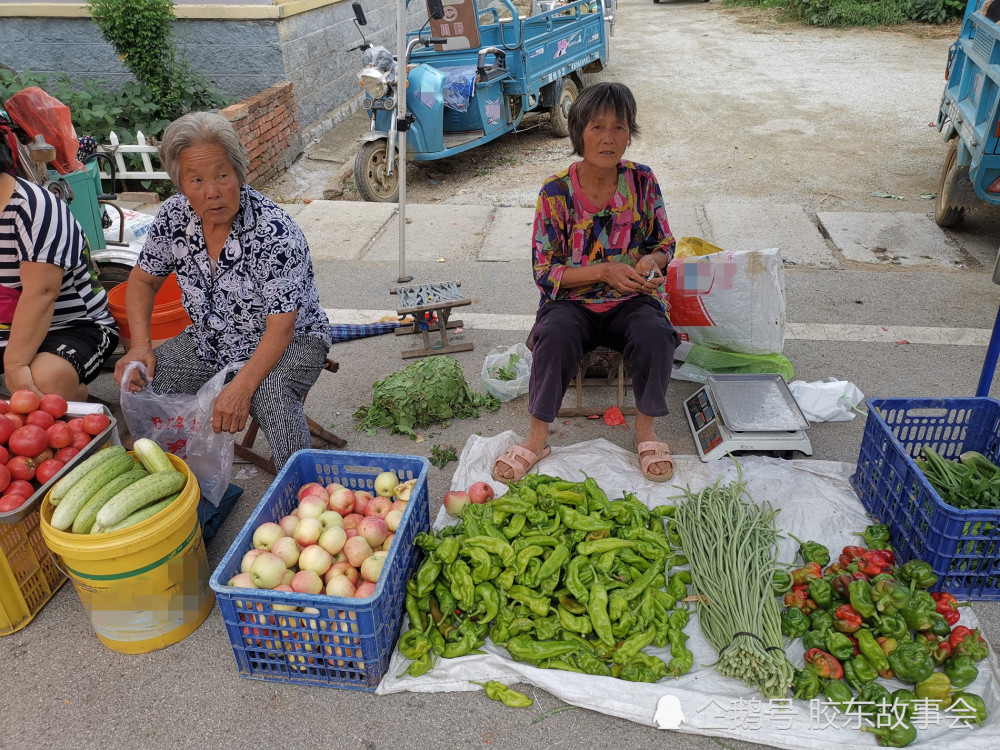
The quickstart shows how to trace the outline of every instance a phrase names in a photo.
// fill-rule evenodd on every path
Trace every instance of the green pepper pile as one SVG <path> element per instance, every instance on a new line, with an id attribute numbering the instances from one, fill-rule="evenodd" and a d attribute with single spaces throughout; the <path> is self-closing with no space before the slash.
<path id="1" fill-rule="evenodd" d="M 400 637 L 399 652 L 413 661 L 404 673 L 416 677 L 430 670 L 437 657 L 452 658 L 476 652 L 488 636 L 496 645 L 505 647 L 513 659 L 541 667 L 648 682 L 689 672 L 694 659 L 686 644 L 687 611 L 675 608 L 686 596 L 690 573 L 672 569 L 686 564 L 675 531 L 665 529 L 663 519 L 674 514 L 674 506 L 661 506 L 651 511 L 631 493 L 611 502 L 593 479 L 572 482 L 533 473 L 518 482 L 511 482 L 507 493 L 489 503 L 466 505 L 461 522 L 433 533 L 418 534 L 414 542 L 428 555 L 406 586 L 406 609 L 412 627 Z M 649 645 L 672 649 L 670 664 L 642 650 Z"/>
<path id="2" fill-rule="evenodd" d="M 928 563 L 915 559 L 897 567 L 888 542 L 888 528 L 876 523 L 862 533 L 870 548 L 845 546 L 837 561 L 823 569 L 821 559 L 829 559 L 826 548 L 815 542 L 800 542 L 799 553 L 805 565 L 790 572 L 792 585 L 784 594 L 785 609 L 781 616 L 782 633 L 791 639 L 802 637 L 806 665 L 796 673 L 792 688 L 795 699 L 810 700 L 821 696 L 841 709 L 862 710 L 874 725 L 863 730 L 877 734 L 879 744 L 900 748 L 912 743 L 918 734 L 911 721 L 918 700 L 930 701 L 968 721 L 982 724 L 987 712 L 981 696 L 961 691 L 978 677 L 976 663 L 988 657 L 987 644 L 978 631 L 957 624 L 959 603 L 949 594 L 927 592 L 939 579 Z M 914 685 L 914 690 L 900 689 L 891 694 L 875 681 L 880 677 Z M 784 581 L 774 581 L 775 595 L 784 591 Z"/>

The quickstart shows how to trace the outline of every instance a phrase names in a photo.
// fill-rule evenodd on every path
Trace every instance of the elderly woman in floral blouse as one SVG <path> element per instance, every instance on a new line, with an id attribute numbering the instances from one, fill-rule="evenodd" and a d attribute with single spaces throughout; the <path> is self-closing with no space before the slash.
<path id="1" fill-rule="evenodd" d="M 248 160 L 233 128 L 220 114 L 190 112 L 168 126 L 160 147 L 161 161 L 180 194 L 165 201 L 151 227 L 138 263 L 130 275 L 125 299 L 133 346 L 115 368 L 119 383 L 129 361 L 142 360 L 151 375 L 153 391 L 164 393 L 193 393 L 229 364 L 245 362 L 215 401 L 212 421 L 215 432 L 240 432 L 251 416 L 260 424 L 272 449 L 275 466 L 280 468 L 295 450 L 310 447 L 310 435 L 301 400 L 320 374 L 331 342 L 328 318 L 320 304 L 308 247 L 300 228 L 285 211 L 245 183 Z M 193 322 L 184 332 L 153 350 L 149 327 L 156 293 L 171 272 L 176 273 L 184 308 Z"/>
<path id="2" fill-rule="evenodd" d="M 641 471 L 651 481 L 665 481 L 673 477 L 674 463 L 668 446 L 656 438 L 654 419 L 667 414 L 665 395 L 678 337 L 666 316 L 665 302 L 658 294 L 675 247 L 657 180 L 648 166 L 623 160 L 624 152 L 637 131 L 635 98 L 626 86 L 616 83 L 601 83 L 585 88 L 569 112 L 569 129 L 574 152 L 583 158 L 544 183 L 537 202 L 533 243 L 534 277 L 542 295 L 532 334 L 534 346 L 528 405 L 530 424 L 527 438 L 497 459 L 492 476 L 502 482 L 519 479 L 550 451 L 547 445 L 549 425 L 556 417 L 566 389 L 576 373 L 581 354 L 602 345 L 621 351 L 629 362 L 637 408 L 634 435 Z"/>

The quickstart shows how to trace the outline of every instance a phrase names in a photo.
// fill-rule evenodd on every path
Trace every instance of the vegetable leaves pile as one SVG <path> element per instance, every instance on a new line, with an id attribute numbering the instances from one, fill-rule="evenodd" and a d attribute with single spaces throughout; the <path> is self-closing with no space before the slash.
<path id="1" fill-rule="evenodd" d="M 379 428 L 389 428 L 391 433 L 407 434 L 416 439 L 415 429 L 457 418 L 479 417 L 479 407 L 494 411 L 499 408 L 499 401 L 490 395 L 478 394 L 470 389 L 456 359 L 446 356 L 434 356 L 418 361 L 374 384 L 373 403 L 369 406 L 361 406 L 353 416 L 360 421 L 356 429 L 365 429 L 370 436 Z"/>

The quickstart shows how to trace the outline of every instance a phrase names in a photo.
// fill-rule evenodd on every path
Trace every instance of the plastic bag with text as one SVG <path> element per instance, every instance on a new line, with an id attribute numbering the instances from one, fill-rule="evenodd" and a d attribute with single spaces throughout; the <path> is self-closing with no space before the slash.
<path id="1" fill-rule="evenodd" d="M 496 347 L 487 354 L 481 372 L 482 380 L 487 391 L 502 402 L 509 401 L 528 392 L 532 355 L 523 342 L 510 347 Z"/>
<path id="2" fill-rule="evenodd" d="M 232 471 L 234 436 L 227 432 L 216 434 L 210 424 L 215 401 L 223 389 L 228 375 L 241 367 L 242 363 L 225 368 L 208 381 L 196 394 L 159 394 L 153 391 L 144 365 L 140 362 L 131 362 L 124 372 L 120 397 L 121 408 L 131 435 L 136 439 L 144 437 L 154 440 L 167 452 L 172 453 L 185 461 L 198 480 L 202 496 L 214 506 L 218 506 L 228 488 Z M 139 391 L 130 393 L 126 386 L 136 367 L 147 385 Z"/>
<path id="3" fill-rule="evenodd" d="M 666 289 L 669 294 L 671 322 L 682 338 L 697 344 L 748 354 L 780 353 L 783 349 L 785 318 L 784 271 L 781 257 L 777 248 L 754 251 L 721 251 L 708 254 L 675 258 L 668 266 Z M 703 242 L 705 250 L 714 247 Z M 682 238 L 678 247 L 686 240 L 698 238 Z"/>

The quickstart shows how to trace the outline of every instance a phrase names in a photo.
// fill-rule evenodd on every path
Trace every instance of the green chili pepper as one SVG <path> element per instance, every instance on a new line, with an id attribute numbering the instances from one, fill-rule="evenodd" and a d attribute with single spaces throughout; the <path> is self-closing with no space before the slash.
<path id="1" fill-rule="evenodd" d="M 505 539 L 499 539 L 486 535 L 467 538 L 462 544 L 462 548 L 470 548 L 474 547 L 483 549 L 489 553 L 498 555 L 505 567 L 515 567 L 516 563 L 516 555 L 513 549 Z"/>
<path id="2" fill-rule="evenodd" d="M 583 636 L 589 635 L 592 631 L 591 623 L 588 617 L 581 616 L 579 617 L 575 616 L 561 605 L 557 607 L 557 614 L 560 624 L 565 630 L 577 633 Z"/>
<path id="3" fill-rule="evenodd" d="M 801 669 L 796 669 L 792 682 L 793 698 L 800 700 L 811 701 L 822 693 L 822 682 L 816 672 L 808 666 Z"/>
<path id="4" fill-rule="evenodd" d="M 442 540 L 433 534 L 425 532 L 419 532 L 414 537 L 413 544 L 427 552 L 435 551 L 442 541 Z"/>
<path id="5" fill-rule="evenodd" d="M 561 595 L 558 597 L 560 605 L 564 607 L 569 613 L 576 615 L 583 615 L 587 612 L 586 607 L 573 597 L 565 595 Z"/>
<path id="6" fill-rule="evenodd" d="M 529 607 L 532 613 L 539 617 L 544 617 L 548 614 L 549 606 L 549 599 L 545 597 L 539 596 L 529 589 L 521 585 L 514 585 L 506 592 L 508 597 Z"/>
<path id="7" fill-rule="evenodd" d="M 659 534 L 652 532 L 645 528 L 640 526 L 624 530 L 623 537 L 645 542 L 660 550 L 664 558 L 671 553 L 671 546 L 665 534 Z"/>
<path id="8" fill-rule="evenodd" d="M 464 560 L 458 559 L 447 568 L 451 579 L 450 591 L 463 611 L 470 611 L 474 606 L 474 596 L 475 584 L 472 578 L 470 568 Z"/>
<path id="9" fill-rule="evenodd" d="M 888 671 L 890 667 L 882 648 L 879 644 L 870 630 L 866 629 L 861 629 L 855 634 L 860 652 L 863 654 L 874 669 L 878 672 Z"/>
<path id="10" fill-rule="evenodd" d="M 802 636 L 802 646 L 805 652 L 814 649 L 827 650 L 827 645 L 826 640 L 827 634 L 831 631 L 825 631 L 809 630 L 806 634 Z"/>
<path id="11" fill-rule="evenodd" d="M 417 597 L 425 596 L 431 592 L 437 579 L 441 572 L 443 565 L 429 556 L 422 564 L 416 575 L 417 587 L 416 593 Z"/>
<path id="12" fill-rule="evenodd" d="M 974 661 L 971 656 L 964 654 L 957 654 L 952 656 L 945 662 L 944 671 L 948 677 L 952 686 L 959 688 L 963 688 L 974 682 L 978 676 L 979 671 Z"/>
<path id="13" fill-rule="evenodd" d="M 583 542 L 577 545 L 576 552 L 579 555 L 598 555 L 611 550 L 615 550 L 627 548 L 636 549 L 639 545 L 633 540 L 629 540 L 614 538 L 607 538 L 588 542 Z"/>
<path id="14" fill-rule="evenodd" d="M 589 532 L 594 531 L 611 531 L 612 527 L 610 522 L 600 520 L 578 512 L 572 508 L 561 504 L 558 509 L 558 514 L 563 525 L 571 529 L 580 530 Z"/>
<path id="15" fill-rule="evenodd" d="M 903 682 L 912 684 L 920 682 L 930 677 L 934 670 L 934 664 L 926 649 L 922 646 L 911 641 L 903 641 L 891 652 L 887 656 L 887 660 L 897 679 Z"/>
<path id="16" fill-rule="evenodd" d="M 809 629 L 809 619 L 801 610 L 794 608 L 789 608 L 782 611 L 780 618 L 780 627 L 782 634 L 787 636 L 793 640 L 806 634 Z"/>
<path id="17" fill-rule="evenodd" d="M 972 721 L 981 726 L 987 717 L 987 711 L 985 703 L 979 695 L 966 692 L 956 692 L 952 694 L 952 704 L 949 706 L 948 710 L 957 715 L 965 722 Z"/>
<path id="18" fill-rule="evenodd" d="M 471 565 L 471 573 L 474 583 L 481 583 L 490 579 L 490 574 L 493 567 L 492 561 L 488 552 L 480 548 L 474 547 L 470 547 L 463 550 L 463 556 L 467 557 Z"/>
<path id="19" fill-rule="evenodd" d="M 511 638 L 507 643 L 506 649 L 515 660 L 532 663 L 550 658 L 557 658 L 577 651 L 581 648 L 580 644 L 571 640 L 553 640 L 545 642 L 540 642 L 527 635 L 519 635 Z"/>
<path id="20" fill-rule="evenodd" d="M 905 719 L 886 718 L 881 726 L 863 725 L 861 731 L 876 735 L 878 744 L 882 746 L 899 748 L 909 746 L 917 737 L 917 729 Z"/>
<path id="21" fill-rule="evenodd" d="M 534 619 L 533 624 L 533 630 L 536 637 L 541 641 L 546 641 L 555 638 L 561 627 L 561 621 L 557 615 L 553 615 L 546 617 L 542 617 Z"/>
<path id="22" fill-rule="evenodd" d="M 873 524 L 866 527 L 862 535 L 865 540 L 865 546 L 871 549 L 890 549 L 890 532 L 889 527 L 885 524 Z"/>
<path id="23" fill-rule="evenodd" d="M 533 702 L 531 698 L 524 694 L 506 686 L 499 682 L 492 680 L 484 683 L 472 681 L 474 684 L 482 686 L 487 697 L 492 700 L 501 702 L 505 705 L 512 707 L 519 708 L 531 706 Z"/>
<path id="24" fill-rule="evenodd" d="M 528 562 L 532 558 L 537 557 L 543 554 L 544 550 L 541 546 L 535 545 L 530 545 L 516 554 L 516 569 L 519 575 L 526 571 Z"/>
<path id="25" fill-rule="evenodd" d="M 418 598 L 407 591 L 405 598 L 405 608 L 410 621 L 411 626 L 423 630 L 427 626 L 426 616 L 419 608 Z"/>
<path id="26" fill-rule="evenodd" d="M 873 681 L 878 677 L 877 672 L 864 655 L 860 654 L 843 663 L 844 677 L 845 681 L 857 690 L 861 690 L 864 686 Z"/>
<path id="27" fill-rule="evenodd" d="M 791 534 L 787 535 L 800 544 L 798 552 L 804 563 L 817 562 L 822 568 L 830 563 L 830 556 L 828 548 L 818 542 L 812 541 L 803 541 Z"/>
<path id="28" fill-rule="evenodd" d="M 498 615 L 500 604 L 500 595 L 494 586 L 488 582 L 483 582 L 476 585 L 475 590 L 475 598 L 481 602 L 481 607 L 477 610 L 479 613 L 475 620 L 482 623 L 489 623 Z"/>
<path id="29" fill-rule="evenodd" d="M 637 620 L 634 614 L 630 611 L 626 611 L 621 616 L 618 621 L 612 623 L 612 634 L 616 640 L 621 640 L 627 638 L 633 631 L 636 627 Z"/>
<path id="30" fill-rule="evenodd" d="M 609 501 L 605 493 L 598 485 L 595 479 L 587 477 L 583 483 L 583 487 L 587 498 L 587 508 L 590 513 L 596 513 L 604 515 L 609 514 L 611 509 Z"/>
<path id="31" fill-rule="evenodd" d="M 599 555 L 597 560 L 594 564 L 595 570 L 606 575 L 610 575 L 611 571 L 615 564 L 618 551 L 611 549 Z"/>
<path id="32" fill-rule="evenodd" d="M 666 593 L 672 596 L 678 601 L 686 598 L 688 592 L 687 590 L 687 586 L 682 579 L 679 572 L 670 576 L 666 588 Z"/>
<path id="33" fill-rule="evenodd" d="M 425 633 L 415 627 L 408 630 L 404 634 L 400 636 L 398 643 L 398 648 L 401 654 L 408 659 L 415 661 L 430 651 L 431 644 Z"/>
<path id="34" fill-rule="evenodd" d="M 842 663 L 850 659 L 854 656 L 854 645 L 848 636 L 835 630 L 831 630 L 825 632 L 825 638 L 824 649 Z M 790 611 L 800 611 L 794 609 Z"/>
<path id="35" fill-rule="evenodd" d="M 615 641 L 608 612 L 608 596 L 607 589 L 595 574 L 587 603 L 588 611 L 594 631 L 602 642 L 612 647 Z"/>
<path id="36" fill-rule="evenodd" d="M 515 583 L 532 588 L 536 587 L 537 579 L 537 574 L 541 566 L 540 560 L 536 557 L 532 557 L 528 561 L 527 567 L 523 573 L 515 576 Z"/>
<path id="37" fill-rule="evenodd" d="M 791 576 L 787 571 L 781 570 L 776 570 L 772 575 L 772 593 L 776 596 L 780 596 L 790 590 L 792 585 L 792 580 Z"/>
<path id="38" fill-rule="evenodd" d="M 457 607 L 457 603 L 448 586 L 443 579 L 439 579 L 436 583 L 434 589 L 435 597 L 438 603 L 438 607 L 441 613 L 445 617 L 450 617 L 454 614 Z"/>
<path id="39" fill-rule="evenodd" d="M 871 587 L 866 580 L 855 580 L 849 584 L 848 589 L 851 607 L 863 618 L 870 618 L 875 614 L 876 609 L 871 597 Z"/>
<path id="40" fill-rule="evenodd" d="M 434 654 L 428 652 L 412 662 L 404 672 L 399 675 L 399 677 L 407 675 L 415 678 L 421 676 L 427 672 L 433 667 L 434 659 Z"/>
<path id="41" fill-rule="evenodd" d="M 613 659 L 616 663 L 623 664 L 653 641 L 655 634 L 653 628 L 647 630 L 635 633 L 624 640 L 615 651 L 613 655 Z"/>
<path id="42" fill-rule="evenodd" d="M 472 650 L 478 647 L 478 639 L 474 630 L 466 626 L 469 620 L 463 620 L 459 626 L 460 635 L 459 639 L 446 644 L 442 656 L 445 658 L 456 658 L 467 654 Z"/>
<path id="43" fill-rule="evenodd" d="M 686 646 L 688 636 L 682 631 L 687 622 L 687 612 L 680 610 L 675 610 L 670 616 L 670 626 L 668 630 L 668 635 L 672 658 L 667 668 L 667 673 L 677 678 L 681 675 L 687 673 L 693 667 L 693 654 Z"/>
<path id="44" fill-rule="evenodd" d="M 846 683 L 839 679 L 832 679 L 827 681 L 823 691 L 826 702 L 843 712 L 847 711 L 849 707 L 853 705 L 854 694 L 850 687 Z"/>
<path id="45" fill-rule="evenodd" d="M 909 638 L 909 630 L 904 619 L 901 615 L 891 615 L 883 614 L 877 627 L 877 631 L 880 635 L 898 640 L 904 640 Z"/>
<path id="46" fill-rule="evenodd" d="M 439 560 L 442 564 L 447 565 L 451 564 L 457 557 L 460 545 L 459 540 L 455 537 L 447 537 L 441 541 L 437 548 L 430 555 Z"/>
<path id="47" fill-rule="evenodd" d="M 581 649 L 574 654 L 573 659 L 582 671 L 586 674 L 604 676 L 611 676 L 611 669 L 602 661 L 590 652 L 584 649 Z"/>
<path id="48" fill-rule="evenodd" d="M 817 578 L 809 581 L 807 586 L 810 598 L 822 609 L 831 609 L 833 601 L 833 590 L 831 584 L 822 578 Z"/>
<path id="49" fill-rule="evenodd" d="M 526 514 L 534 507 L 529 503 L 519 498 L 509 498 L 506 493 L 503 497 L 494 499 L 490 503 L 493 512 L 500 511 L 511 514 Z"/>
<path id="50" fill-rule="evenodd" d="M 832 613 L 826 610 L 817 610 L 809 615 L 810 625 L 811 629 L 819 631 L 825 631 L 834 629 L 834 617 Z"/>
<path id="51" fill-rule="evenodd" d="M 581 577 L 584 566 L 589 566 L 589 559 L 582 555 L 578 555 L 571 560 L 568 564 L 564 582 L 566 587 L 577 601 L 585 604 L 589 598 L 589 590 Z"/>
<path id="52" fill-rule="evenodd" d="M 506 525 L 501 531 L 508 540 L 515 538 L 522 532 L 527 522 L 526 514 L 516 513 L 511 516 Z"/>
<path id="53" fill-rule="evenodd" d="M 888 714 L 891 710 L 892 701 L 891 696 L 888 690 L 877 682 L 871 682 L 860 691 L 858 697 L 859 711 L 862 716 L 872 718 L 879 714 Z"/>

